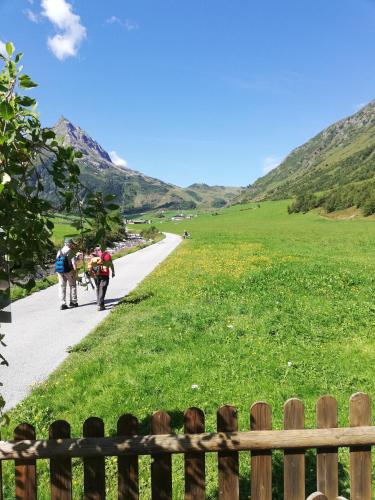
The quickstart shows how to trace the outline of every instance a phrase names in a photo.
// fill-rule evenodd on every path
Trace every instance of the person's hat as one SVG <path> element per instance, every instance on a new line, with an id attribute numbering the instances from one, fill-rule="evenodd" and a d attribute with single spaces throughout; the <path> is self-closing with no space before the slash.
<path id="1" fill-rule="evenodd" d="M 74 238 L 65 238 L 64 243 L 68 245 L 76 245 L 76 242 L 72 239 Z"/>

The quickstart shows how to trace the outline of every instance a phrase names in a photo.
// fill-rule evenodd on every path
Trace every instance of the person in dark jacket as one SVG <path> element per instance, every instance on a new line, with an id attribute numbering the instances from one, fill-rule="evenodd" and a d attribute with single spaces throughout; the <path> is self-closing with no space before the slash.
<path id="1" fill-rule="evenodd" d="M 88 266 L 89 272 L 93 275 L 96 286 L 97 294 L 97 305 L 99 311 L 105 310 L 104 302 L 109 282 L 110 274 L 110 270 L 113 278 L 115 277 L 115 273 L 112 258 L 109 252 L 103 248 L 97 247 L 94 251 L 91 259 Z"/>

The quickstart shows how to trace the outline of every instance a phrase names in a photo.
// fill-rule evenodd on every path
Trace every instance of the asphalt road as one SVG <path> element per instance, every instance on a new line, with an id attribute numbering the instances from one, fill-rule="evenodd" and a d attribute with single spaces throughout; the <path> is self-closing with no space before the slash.
<path id="1" fill-rule="evenodd" d="M 106 297 L 106 311 L 97 311 L 95 289 L 87 291 L 78 286 L 78 308 L 61 311 L 59 301 L 57 284 L 18 301 L 12 304 L 12 324 L 1 324 L 1 333 L 5 334 L 6 347 L 1 351 L 9 363 L 9 367 L 1 366 L 0 380 L 3 385 L 1 392 L 6 402 L 7 411 L 22 400 L 30 391 L 33 385 L 44 381 L 53 370 L 68 356 L 67 348 L 76 344 L 82 339 L 110 313 L 111 308 L 122 298 L 130 292 L 168 256 L 181 243 L 181 237 L 168 233 L 164 240 L 114 261 L 116 276 L 110 282 Z"/>

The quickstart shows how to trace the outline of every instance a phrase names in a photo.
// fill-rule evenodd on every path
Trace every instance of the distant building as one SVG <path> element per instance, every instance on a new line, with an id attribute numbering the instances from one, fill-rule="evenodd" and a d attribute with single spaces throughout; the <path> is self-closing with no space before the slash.
<path id="1" fill-rule="evenodd" d="M 126 224 L 151 224 L 152 222 L 151 220 L 135 219 L 137 220 L 129 219 L 131 220 L 126 220 Z"/>
<path id="2" fill-rule="evenodd" d="M 183 220 L 192 219 L 193 217 L 193 215 L 189 214 L 190 215 L 181 214 L 177 214 L 173 216 L 172 215 L 171 220 L 175 221 L 179 221 Z"/>

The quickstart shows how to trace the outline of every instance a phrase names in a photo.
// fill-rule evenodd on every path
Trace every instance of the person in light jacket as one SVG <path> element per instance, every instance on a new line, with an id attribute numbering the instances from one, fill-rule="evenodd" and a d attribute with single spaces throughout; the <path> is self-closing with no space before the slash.
<path id="1" fill-rule="evenodd" d="M 69 306 L 74 308 L 78 307 L 77 296 L 77 263 L 75 253 L 76 244 L 72 238 L 65 238 L 64 245 L 57 254 L 55 268 L 58 276 L 59 284 L 60 310 L 64 310 L 68 309 L 68 305 L 66 303 L 66 294 L 67 282 L 69 285 L 70 299 Z"/>

